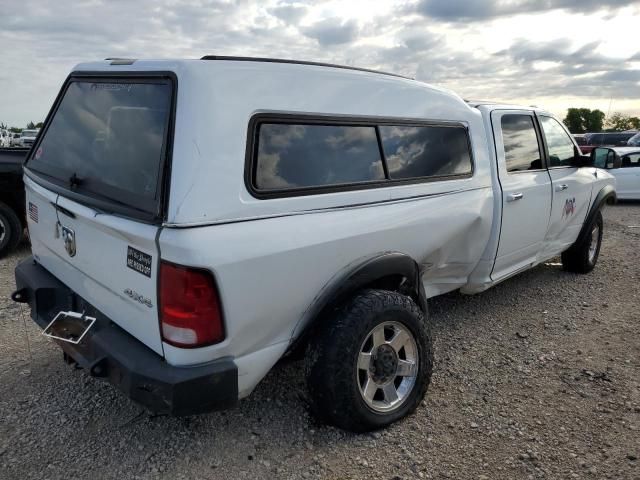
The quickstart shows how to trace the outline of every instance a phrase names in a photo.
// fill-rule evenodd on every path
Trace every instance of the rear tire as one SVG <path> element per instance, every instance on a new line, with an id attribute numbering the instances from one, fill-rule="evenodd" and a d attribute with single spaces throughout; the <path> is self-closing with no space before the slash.
<path id="1" fill-rule="evenodd" d="M 19 218 L 13 209 L 0 201 L 0 258 L 4 257 L 16 248 L 22 239 L 22 225 Z"/>
<path id="2" fill-rule="evenodd" d="M 364 290 L 348 301 L 329 318 L 312 340 L 307 354 L 306 369 L 312 412 L 325 422 L 353 432 L 363 432 L 382 428 L 406 416 L 415 410 L 423 398 L 430 382 L 433 362 L 433 351 L 430 327 L 425 315 L 411 298 L 397 292 L 381 290 Z"/>
<path id="3" fill-rule="evenodd" d="M 599 256 L 602 241 L 603 229 L 603 219 L 601 211 L 598 211 L 594 220 L 590 226 L 589 234 L 579 243 L 572 245 L 569 249 L 562 253 L 562 257 L 563 268 L 567 271 L 575 273 L 588 273 L 592 271 L 596 264 Z"/>

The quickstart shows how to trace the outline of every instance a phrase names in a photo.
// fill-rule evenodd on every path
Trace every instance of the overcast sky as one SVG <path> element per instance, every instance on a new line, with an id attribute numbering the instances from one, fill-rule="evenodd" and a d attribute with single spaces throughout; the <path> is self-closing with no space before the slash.
<path id="1" fill-rule="evenodd" d="M 241 0 L 236 2 L 220 0 L 185 1 L 151 0 L 55 0 L 2 0 L 0 13 L 0 121 L 18 126 L 43 120 L 68 72 L 79 62 L 110 57 L 159 58 L 198 58 L 205 54 L 276 57 L 339 63 L 400 73 L 453 90 L 465 98 L 501 100 L 541 106 L 563 117 L 567 106 L 584 107 L 640 115 L 640 0 L 343 0 L 337 1 Z"/>

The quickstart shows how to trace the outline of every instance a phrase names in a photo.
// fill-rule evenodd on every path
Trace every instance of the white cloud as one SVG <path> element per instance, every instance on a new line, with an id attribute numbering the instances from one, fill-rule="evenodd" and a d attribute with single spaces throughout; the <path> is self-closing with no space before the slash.
<path id="1" fill-rule="evenodd" d="M 308 37 L 316 39 L 320 46 L 328 47 L 326 46 L 340 45 L 353 42 L 356 40 L 358 33 L 358 27 L 355 21 L 351 20 L 341 23 L 339 18 L 329 18 L 318 22 L 308 27 L 301 29 L 302 33 Z"/>

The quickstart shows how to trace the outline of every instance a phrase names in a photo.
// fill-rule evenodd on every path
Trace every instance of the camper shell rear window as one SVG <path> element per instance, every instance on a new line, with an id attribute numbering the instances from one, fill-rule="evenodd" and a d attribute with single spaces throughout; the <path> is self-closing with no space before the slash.
<path id="1" fill-rule="evenodd" d="M 40 139 L 31 152 L 26 165 L 28 173 L 32 172 L 65 192 L 59 192 L 99 208 L 150 221 L 158 220 L 162 217 L 164 173 L 170 150 L 170 135 L 175 94 L 175 79 L 168 75 L 134 76 L 119 75 L 111 77 L 73 76 L 69 78 L 48 119 Z"/>

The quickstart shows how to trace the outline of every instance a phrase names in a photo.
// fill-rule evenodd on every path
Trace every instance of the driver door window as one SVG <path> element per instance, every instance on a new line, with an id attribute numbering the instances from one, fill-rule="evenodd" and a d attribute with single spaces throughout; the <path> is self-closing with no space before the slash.
<path id="1" fill-rule="evenodd" d="M 566 167 L 570 166 L 575 154 L 574 143 L 566 132 L 556 120 L 550 117 L 540 116 L 540 120 L 546 141 L 549 155 L 549 167 Z"/>

